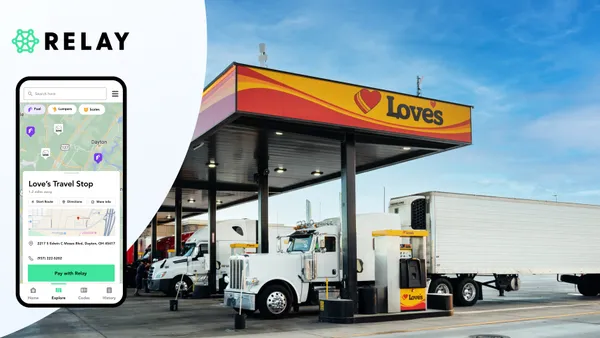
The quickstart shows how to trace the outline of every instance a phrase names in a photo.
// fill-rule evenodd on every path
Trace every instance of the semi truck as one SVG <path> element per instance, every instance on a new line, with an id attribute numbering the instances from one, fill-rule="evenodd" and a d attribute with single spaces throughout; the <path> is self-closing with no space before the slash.
<path id="1" fill-rule="evenodd" d="M 185 291 L 191 290 L 193 285 L 207 285 L 210 258 L 209 247 L 209 228 L 205 227 L 198 230 L 189 237 L 184 245 L 182 256 L 176 256 L 155 262 L 150 266 L 148 285 L 150 291 L 160 291 L 169 295 L 174 295 L 178 289 Z M 226 285 L 224 277 L 228 274 L 229 261 L 228 259 L 231 254 L 231 244 L 238 243 L 257 243 L 257 230 L 258 224 L 256 220 L 243 219 L 241 220 L 228 220 L 217 222 L 216 241 L 216 248 L 217 272 L 216 276 L 217 290 L 222 292 Z M 285 233 L 290 228 L 272 225 L 269 232 L 277 235 Z M 273 238 L 271 246 L 276 247 L 276 238 Z"/>
<path id="2" fill-rule="evenodd" d="M 224 304 L 237 310 L 241 308 L 243 312 L 250 313 L 259 310 L 261 316 L 267 318 L 281 318 L 291 310 L 298 311 L 300 305 L 317 305 L 319 299 L 323 299 L 327 288 L 329 298 L 339 297 L 343 275 L 341 249 L 341 224 L 339 218 L 331 218 L 319 222 L 301 221 L 290 235 L 279 237 L 277 250 L 266 254 L 234 255 L 229 258 L 229 274 L 226 278 L 228 285 L 224 293 Z M 357 277 L 358 285 L 373 285 L 375 280 L 374 253 L 372 231 L 377 230 L 401 230 L 400 215 L 389 213 L 376 213 L 356 215 L 357 249 Z"/>
<path id="3" fill-rule="evenodd" d="M 506 292 L 520 290 L 520 275 L 556 275 L 559 281 L 575 284 L 583 296 L 597 296 L 600 292 L 600 212 L 600 206 L 570 203 L 439 192 L 427 192 L 390 199 L 389 212 L 400 215 L 403 229 L 426 230 L 430 233 L 427 242 L 427 273 L 430 280 L 428 293 L 451 293 L 457 306 L 472 306 L 482 299 L 482 287 L 496 288 L 502 296 Z"/>
<path id="4" fill-rule="evenodd" d="M 136 275 L 136 270 L 141 260 L 158 260 L 169 257 L 174 251 L 174 236 L 167 236 L 157 239 L 157 250 L 154 258 L 150 257 L 152 256 L 151 244 L 147 246 L 144 252 L 138 260 L 134 262 L 133 255 L 133 246 L 130 247 L 127 252 L 127 262 L 125 276 L 128 287 L 135 287 L 136 283 L 135 279 Z M 182 242 L 185 243 L 186 241 L 195 232 L 190 232 L 182 233 Z"/>

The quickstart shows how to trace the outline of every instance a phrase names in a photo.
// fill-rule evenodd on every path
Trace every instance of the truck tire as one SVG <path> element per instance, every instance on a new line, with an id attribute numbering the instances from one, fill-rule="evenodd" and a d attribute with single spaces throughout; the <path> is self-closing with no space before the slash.
<path id="1" fill-rule="evenodd" d="M 181 276 L 176 276 L 176 277 L 172 279 L 170 285 L 168 293 L 168 296 L 174 297 L 177 293 L 177 289 L 181 282 L 184 283 L 183 287 L 187 289 L 188 293 L 192 291 L 193 283 L 191 279 L 187 276 L 184 276 L 182 281 Z"/>
<path id="2" fill-rule="evenodd" d="M 453 289 L 452 284 L 448 279 L 443 277 L 438 277 L 440 278 L 434 278 L 431 282 L 428 291 L 428 293 L 451 294 L 453 293 Z"/>
<path id="3" fill-rule="evenodd" d="M 476 304 L 478 300 L 479 296 L 479 292 L 480 288 L 475 280 L 469 277 L 459 279 L 456 283 L 453 294 L 453 298 L 455 305 L 460 306 L 472 306 Z"/>
<path id="4" fill-rule="evenodd" d="M 580 282 L 577 284 L 577 288 L 580 294 L 586 297 L 594 297 L 598 296 L 600 290 L 599 289 L 596 285 L 589 280 L 584 279 L 582 278 Z"/>
<path id="5" fill-rule="evenodd" d="M 271 285 L 262 290 L 258 295 L 257 300 L 258 309 L 260 312 L 261 316 L 267 319 L 279 319 L 285 317 L 289 312 L 292 306 L 292 298 L 285 286 L 274 284 L 276 285 Z"/>

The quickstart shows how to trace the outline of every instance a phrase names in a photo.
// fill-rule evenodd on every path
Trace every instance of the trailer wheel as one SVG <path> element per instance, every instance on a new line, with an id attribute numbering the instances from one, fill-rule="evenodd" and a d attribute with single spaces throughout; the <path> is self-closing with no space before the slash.
<path id="1" fill-rule="evenodd" d="M 476 281 L 468 276 L 457 281 L 453 296 L 454 301 L 455 305 L 460 306 L 472 306 L 476 304 L 479 298 L 479 288 Z"/>
<path id="2" fill-rule="evenodd" d="M 581 295 L 588 297 L 594 297 L 598 296 L 599 292 L 599 288 L 593 283 L 589 280 L 582 278 L 580 282 L 577 285 L 578 290 Z"/>
<path id="3" fill-rule="evenodd" d="M 260 312 L 262 317 L 269 319 L 279 319 L 288 314 L 292 306 L 292 299 L 286 287 L 276 284 L 267 287 L 259 293 L 257 301 L 258 309 Z"/>
<path id="4" fill-rule="evenodd" d="M 436 278 L 431 281 L 428 292 L 430 293 L 447 294 L 451 294 L 453 293 L 453 289 L 452 284 L 447 278 L 441 277 L 440 278 Z"/>

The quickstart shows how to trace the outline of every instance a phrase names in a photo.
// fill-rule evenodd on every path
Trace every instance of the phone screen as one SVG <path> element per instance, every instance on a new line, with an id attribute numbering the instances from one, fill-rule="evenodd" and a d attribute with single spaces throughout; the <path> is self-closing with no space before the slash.
<path id="1" fill-rule="evenodd" d="M 17 298 L 22 305 L 30 307 L 43 307 L 116 306 L 122 304 L 126 296 L 124 280 L 126 219 L 125 214 L 126 151 L 125 140 L 126 87 L 121 79 L 110 77 L 29 77 L 21 80 L 17 86 L 17 209 Z"/>

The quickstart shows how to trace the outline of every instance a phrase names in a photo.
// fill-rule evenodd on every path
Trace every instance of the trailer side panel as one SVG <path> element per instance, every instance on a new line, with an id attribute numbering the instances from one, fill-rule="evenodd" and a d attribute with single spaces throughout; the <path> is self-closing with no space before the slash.
<path id="1" fill-rule="evenodd" d="M 467 195 L 443 193 L 432 193 L 434 204 L 428 209 L 436 211 L 428 215 L 435 217 L 430 223 L 434 224 L 435 242 L 435 266 L 429 271 L 441 274 L 468 273 L 479 274 L 555 274 L 600 273 L 600 246 L 597 242 L 600 237 L 600 207 L 596 206 Z"/>

